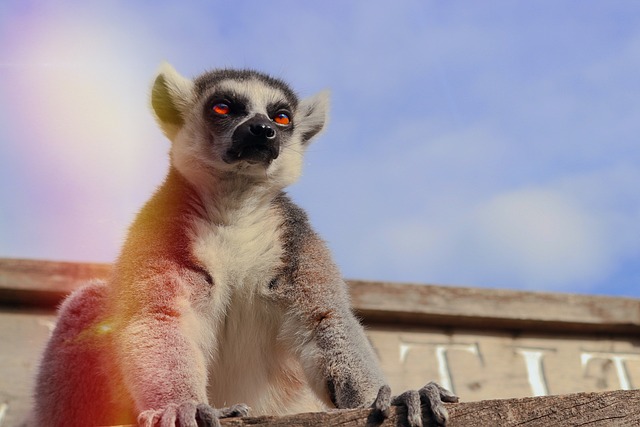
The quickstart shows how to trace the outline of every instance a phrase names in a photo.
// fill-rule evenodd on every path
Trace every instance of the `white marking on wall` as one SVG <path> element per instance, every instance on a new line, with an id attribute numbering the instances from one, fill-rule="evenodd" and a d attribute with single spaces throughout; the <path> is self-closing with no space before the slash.
<path id="1" fill-rule="evenodd" d="M 406 360 L 407 355 L 410 349 L 416 345 L 417 344 L 404 343 L 400 343 L 399 347 L 400 355 L 399 360 L 400 358 L 400 364 L 404 364 Z"/>
<path id="2" fill-rule="evenodd" d="M 480 353 L 478 343 L 474 344 L 450 344 L 436 345 L 436 358 L 438 362 L 438 368 L 441 385 L 448 390 L 455 393 L 451 372 L 448 361 L 447 352 L 451 350 L 464 351 L 468 352 L 480 358 Z"/>
<path id="3" fill-rule="evenodd" d="M 587 369 L 589 362 L 594 359 L 607 360 L 612 362 L 616 371 L 620 386 L 620 389 L 625 390 L 629 390 L 634 389 L 626 367 L 626 362 L 632 360 L 640 361 L 640 354 L 632 353 L 628 354 L 600 352 L 582 352 L 581 357 L 581 363 L 583 371 Z"/>
<path id="4" fill-rule="evenodd" d="M 400 363 L 403 364 L 406 362 L 407 356 L 410 350 L 416 347 L 425 346 L 434 346 L 435 348 L 436 358 L 438 366 L 439 382 L 443 387 L 455 393 L 452 377 L 447 356 L 447 352 L 452 350 L 461 351 L 465 351 L 470 353 L 481 359 L 479 347 L 477 343 L 473 344 L 442 344 L 401 342 L 399 346 L 399 355 Z"/>
<path id="5" fill-rule="evenodd" d="M 0 427 L 3 425 L 8 408 L 8 404 L 7 403 L 3 403 L 1 404 L 0 405 Z"/>
<path id="6" fill-rule="evenodd" d="M 533 396 L 546 396 L 549 394 L 546 380 L 544 373 L 543 360 L 544 355 L 548 350 L 537 349 L 515 348 L 516 352 L 522 355 L 524 359 L 529 383 L 532 391 Z"/>

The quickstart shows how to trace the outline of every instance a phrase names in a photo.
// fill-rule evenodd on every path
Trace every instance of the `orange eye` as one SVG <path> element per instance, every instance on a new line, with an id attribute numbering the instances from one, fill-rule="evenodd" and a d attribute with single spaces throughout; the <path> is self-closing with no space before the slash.
<path id="1" fill-rule="evenodd" d="M 289 115 L 285 113 L 282 112 L 275 115 L 274 119 L 273 119 L 275 123 L 282 125 L 286 125 L 290 124 L 291 121 Z"/>
<path id="2" fill-rule="evenodd" d="M 216 114 L 221 115 L 225 115 L 229 113 L 230 111 L 230 106 L 224 103 L 218 103 L 213 106 L 213 110 Z"/>

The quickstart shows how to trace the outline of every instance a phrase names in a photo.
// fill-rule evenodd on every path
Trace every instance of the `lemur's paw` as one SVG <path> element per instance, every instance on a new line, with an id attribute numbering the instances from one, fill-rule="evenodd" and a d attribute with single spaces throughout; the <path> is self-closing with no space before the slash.
<path id="1" fill-rule="evenodd" d="M 219 418 L 242 417 L 246 417 L 250 411 L 250 407 L 245 404 L 236 404 L 229 407 L 218 409 L 220 413 Z"/>
<path id="2" fill-rule="evenodd" d="M 220 425 L 219 418 L 241 417 L 247 416 L 250 408 L 244 404 L 236 404 L 230 407 L 226 407 L 218 409 L 212 407 L 207 404 L 198 404 L 197 409 L 196 419 L 198 422 L 196 427 L 219 427 Z M 179 427 L 183 427 L 181 423 Z"/>
<path id="3" fill-rule="evenodd" d="M 449 391 L 434 382 L 430 382 L 419 390 L 409 390 L 395 397 L 391 397 L 390 388 L 385 385 L 379 389 L 378 395 L 372 406 L 375 412 L 382 418 L 387 418 L 390 414 L 390 406 L 406 406 L 407 410 L 407 421 L 409 426 L 414 427 L 423 427 L 423 421 L 421 405 L 423 402 L 429 409 L 427 417 L 438 426 L 446 426 L 448 419 L 448 413 L 443 402 L 454 403 L 459 402 L 459 398 Z M 424 418 L 424 422 L 429 421 Z"/>
<path id="4" fill-rule="evenodd" d="M 219 419 L 221 418 L 246 416 L 250 408 L 244 404 L 239 404 L 226 408 L 216 409 L 207 404 L 202 403 L 198 404 L 194 402 L 185 402 L 181 404 L 169 404 L 165 408 L 157 410 L 147 410 L 142 412 L 138 417 L 138 425 L 141 427 L 220 427 Z"/>

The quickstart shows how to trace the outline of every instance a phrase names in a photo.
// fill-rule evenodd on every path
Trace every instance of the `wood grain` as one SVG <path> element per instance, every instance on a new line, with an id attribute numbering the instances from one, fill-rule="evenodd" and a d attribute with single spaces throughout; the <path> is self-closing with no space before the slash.
<path id="1" fill-rule="evenodd" d="M 640 390 L 593 393 L 583 393 L 554 396 L 514 399 L 492 400 L 446 405 L 450 415 L 449 427 L 550 427 L 580 426 L 599 427 L 640 426 Z M 269 416 L 223 419 L 220 424 L 225 427 L 268 426 L 273 427 L 305 427 L 324 426 L 363 427 L 378 426 L 383 427 L 406 426 L 406 409 L 396 406 L 388 419 L 381 421 L 372 418 L 370 409 L 345 410 L 321 413 L 307 413 L 278 417 Z M 436 425 L 427 421 L 424 427 L 431 427 Z M 425 407 L 423 407 L 423 416 L 428 416 Z"/>

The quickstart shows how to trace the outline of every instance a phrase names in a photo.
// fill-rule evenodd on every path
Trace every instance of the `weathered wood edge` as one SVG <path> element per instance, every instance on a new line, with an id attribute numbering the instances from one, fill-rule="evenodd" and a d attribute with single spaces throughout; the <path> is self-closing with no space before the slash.
<path id="1" fill-rule="evenodd" d="M 4 305 L 32 306 L 41 307 L 56 307 L 66 295 L 91 280 L 108 278 L 111 270 L 111 264 L 65 262 L 23 259 L 0 258 L 0 303 Z"/>
<path id="2" fill-rule="evenodd" d="M 449 427 L 475 427 L 479 426 L 516 427 L 580 426 L 601 427 L 640 426 L 640 389 L 630 391 L 615 391 L 513 399 L 490 400 L 446 405 L 450 415 Z M 343 426 L 353 427 L 376 426 L 386 427 L 397 426 L 406 426 L 406 410 L 401 407 L 396 407 L 389 418 L 381 422 L 372 418 L 370 409 L 361 409 L 316 413 L 307 413 L 277 417 L 268 416 L 224 419 L 220 423 L 226 427 L 261 426 L 282 427 Z M 427 409 L 423 407 L 425 416 Z"/>
<path id="3" fill-rule="evenodd" d="M 512 290 L 394 283 L 351 280 L 349 284 L 355 311 L 370 324 L 383 323 L 427 324 L 437 326 L 469 327 L 475 329 L 510 329 L 543 331 L 556 333 L 560 331 L 581 334 L 593 333 L 640 334 L 640 299 L 557 293 L 517 291 Z"/>
<path id="4" fill-rule="evenodd" d="M 427 285 L 350 280 L 349 284 L 353 305 L 356 312 L 367 324 L 409 324 L 434 326 L 480 328 L 493 328 L 560 332 L 618 334 L 638 334 L 640 330 L 640 299 L 583 295 Z M 92 279 L 108 278 L 111 268 L 109 264 L 63 262 L 0 258 L 0 305 L 19 307 L 54 307 L 70 292 Z"/>

